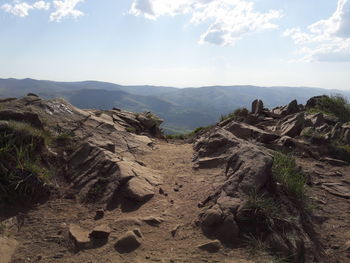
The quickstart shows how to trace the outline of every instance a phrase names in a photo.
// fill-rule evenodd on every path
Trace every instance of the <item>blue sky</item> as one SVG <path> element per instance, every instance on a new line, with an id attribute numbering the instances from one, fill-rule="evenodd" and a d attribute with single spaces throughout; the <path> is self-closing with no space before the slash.
<path id="1" fill-rule="evenodd" d="M 176 0 L 44 0 L 0 0 L 0 77 L 31 78 L 65 81 L 86 80 L 94 80 L 107 81 L 122 84 L 139 84 L 162 85 L 182 87 L 214 85 L 231 85 L 246 84 L 266 86 L 309 86 L 350 90 L 350 0 Z"/>

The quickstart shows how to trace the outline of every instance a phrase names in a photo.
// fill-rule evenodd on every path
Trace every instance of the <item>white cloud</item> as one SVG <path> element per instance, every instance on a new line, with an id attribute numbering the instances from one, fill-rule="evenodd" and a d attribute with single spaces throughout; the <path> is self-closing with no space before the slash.
<path id="1" fill-rule="evenodd" d="M 29 15 L 29 10 L 35 10 L 33 9 L 42 10 L 48 10 L 50 7 L 50 3 L 48 3 L 44 1 L 37 1 L 32 4 L 29 4 L 25 2 L 15 1 L 14 2 L 16 3 L 12 4 L 3 4 L 1 7 L 4 11 L 20 17 L 25 17 Z"/>
<path id="2" fill-rule="evenodd" d="M 85 1 L 83 0 L 56 0 L 52 2 L 56 10 L 50 14 L 50 21 L 54 21 L 59 22 L 65 17 L 69 16 L 75 18 L 85 15 L 82 11 L 75 9 L 78 4 Z"/>
<path id="3" fill-rule="evenodd" d="M 50 8 L 50 3 L 43 1 L 38 1 L 34 3 L 33 6 L 35 9 L 42 10 L 49 10 Z"/>
<path id="4" fill-rule="evenodd" d="M 55 9 L 50 13 L 50 21 L 54 21 L 59 22 L 65 17 L 70 17 L 75 18 L 85 15 L 82 11 L 76 9 L 76 6 L 80 3 L 85 1 L 83 0 L 53 0 L 52 3 L 45 1 L 40 0 L 33 3 L 24 2 L 20 0 L 13 0 L 12 4 L 8 3 L 1 6 L 0 7 L 4 11 L 20 17 L 25 17 L 29 15 L 29 10 L 42 10 L 49 11 L 51 6 Z"/>
<path id="5" fill-rule="evenodd" d="M 191 23 L 196 24 L 205 23 L 209 23 L 208 30 L 201 35 L 199 43 L 210 43 L 220 45 L 229 45 L 233 44 L 247 34 L 262 31 L 268 29 L 273 29 L 279 26 L 270 21 L 281 17 L 282 13 L 277 10 L 273 10 L 263 13 L 254 11 L 254 3 L 249 1 L 237 0 L 148 0 L 134 0 L 129 13 L 137 16 L 141 15 L 149 19 L 156 19 L 160 16 L 168 15 L 173 16 L 183 14 L 191 14 Z"/>
<path id="6" fill-rule="evenodd" d="M 327 61 L 331 62 L 338 61 L 350 61 L 350 0 L 338 0 L 337 10 L 327 19 L 319 21 L 308 26 L 306 32 L 302 31 L 300 28 L 295 28 L 289 29 L 284 32 L 284 36 L 291 37 L 295 43 L 301 46 L 299 53 L 302 54 L 302 60 L 307 61 Z"/>

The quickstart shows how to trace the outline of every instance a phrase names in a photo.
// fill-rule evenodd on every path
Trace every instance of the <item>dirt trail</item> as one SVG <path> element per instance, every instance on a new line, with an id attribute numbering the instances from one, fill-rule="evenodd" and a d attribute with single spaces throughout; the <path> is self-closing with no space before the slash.
<path id="1" fill-rule="evenodd" d="M 200 262 L 241 263 L 256 262 L 248 260 L 249 256 L 244 249 L 236 249 L 222 248 L 216 253 L 210 253 L 200 250 L 197 246 L 209 241 L 202 233 L 196 222 L 199 212 L 198 203 L 206 197 L 208 191 L 223 179 L 222 171 L 218 169 L 202 170 L 197 171 L 192 169 L 192 162 L 193 152 L 191 144 L 167 143 L 163 141 L 158 141 L 153 151 L 136 157 L 148 167 L 160 172 L 163 177 L 163 184 L 159 187 L 160 191 L 148 202 L 137 209 L 121 208 L 106 212 L 104 218 L 97 221 L 93 219 L 97 206 L 88 207 L 78 204 L 74 200 L 64 199 L 54 199 L 30 211 L 26 216 L 24 225 L 18 232 L 13 230 L 13 236 L 20 244 L 12 262 L 96 262 Z M 96 225 L 107 224 L 113 229 L 108 242 L 103 247 L 79 251 L 74 251 L 72 244 L 67 239 L 68 234 L 67 230 L 70 223 L 76 223 L 87 229 L 91 229 Z M 136 228 L 140 229 L 143 235 L 142 245 L 133 252 L 125 254 L 118 253 L 114 247 L 115 242 L 124 232 Z M 141 220 L 147 217 L 154 217 L 162 222 L 157 225 L 150 225 Z"/>

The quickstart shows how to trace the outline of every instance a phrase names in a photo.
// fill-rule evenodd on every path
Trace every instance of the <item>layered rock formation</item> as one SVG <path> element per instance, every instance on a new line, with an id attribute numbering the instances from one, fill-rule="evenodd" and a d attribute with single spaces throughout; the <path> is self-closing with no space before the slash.
<path id="1" fill-rule="evenodd" d="M 134 153 L 143 152 L 151 150 L 153 145 L 152 138 L 160 138 L 161 134 L 159 126 L 162 120 L 150 113 L 133 113 L 117 109 L 109 111 L 89 110 L 81 110 L 71 105 L 62 99 L 44 100 L 32 94 L 23 98 L 4 102 L 0 105 L 6 109 L 0 111 L 0 120 L 22 122 L 27 123 L 50 134 L 51 137 L 69 141 L 68 146 L 62 152 L 52 152 L 52 154 L 63 167 L 54 168 L 67 180 L 70 195 L 82 202 L 91 202 L 104 204 L 113 207 L 120 197 L 123 196 L 136 202 L 144 202 L 153 196 L 155 186 L 161 184 L 161 178 L 160 174 L 145 167 L 136 161 Z M 49 149 L 54 151 L 57 149 Z"/>

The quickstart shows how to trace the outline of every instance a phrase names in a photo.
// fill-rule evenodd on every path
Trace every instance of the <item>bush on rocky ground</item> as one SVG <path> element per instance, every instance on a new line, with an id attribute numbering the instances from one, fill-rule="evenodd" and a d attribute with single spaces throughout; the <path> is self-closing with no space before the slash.
<path id="1" fill-rule="evenodd" d="M 321 112 L 327 114 L 332 115 L 338 118 L 340 121 L 345 122 L 349 122 L 350 120 L 350 105 L 348 100 L 344 97 L 340 95 L 333 95 L 331 96 L 321 96 L 316 99 L 314 103 L 311 104 L 311 109 L 310 107 L 309 111 L 314 112 Z"/>

